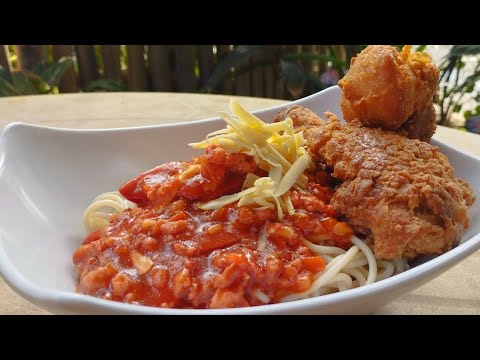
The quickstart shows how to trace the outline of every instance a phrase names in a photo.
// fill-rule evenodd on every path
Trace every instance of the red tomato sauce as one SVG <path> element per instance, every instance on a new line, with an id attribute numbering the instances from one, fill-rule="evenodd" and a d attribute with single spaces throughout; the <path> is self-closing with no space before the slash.
<path id="1" fill-rule="evenodd" d="M 282 221 L 278 220 L 276 210 L 228 205 L 216 210 L 203 211 L 197 208 L 198 201 L 205 201 L 240 191 L 247 174 L 253 172 L 261 176 L 265 175 L 250 156 L 243 154 L 229 154 L 219 147 L 210 146 L 205 155 L 193 159 L 189 162 L 171 162 L 148 171 L 123 185 L 120 189 L 122 195 L 138 204 L 137 208 L 112 216 L 107 227 L 96 231 L 85 238 L 82 246 L 75 251 L 73 259 L 79 278 L 78 290 L 83 293 L 111 300 L 150 306 L 174 308 L 223 308 L 259 305 L 277 302 L 286 295 L 307 290 L 312 284 L 315 274 L 325 268 L 324 260 L 305 246 L 304 239 L 324 245 L 338 246 L 347 249 L 352 245 L 349 239 L 353 232 L 347 224 L 336 220 L 333 208 L 328 204 L 333 193 L 331 178 L 323 171 L 308 175 L 310 195 L 291 190 L 291 198 L 296 211 L 291 217 L 287 214 Z"/>

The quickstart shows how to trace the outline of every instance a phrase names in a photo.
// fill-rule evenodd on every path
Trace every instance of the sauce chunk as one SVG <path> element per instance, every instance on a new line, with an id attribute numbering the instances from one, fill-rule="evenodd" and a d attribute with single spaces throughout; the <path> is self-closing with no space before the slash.
<path id="1" fill-rule="evenodd" d="M 88 236 L 72 256 L 79 278 L 78 290 L 83 293 L 111 300 L 150 306 L 174 308 L 219 308 L 251 306 L 277 302 L 286 295 L 307 290 L 315 279 L 315 275 L 326 267 L 324 259 L 310 251 L 305 245 L 305 239 L 318 243 L 350 248 L 351 229 L 345 224 L 336 220 L 332 207 L 327 203 L 333 190 L 324 181 L 314 182 L 325 177 L 326 173 L 309 176 L 309 187 L 316 190 L 309 194 L 291 190 L 290 196 L 296 211 L 294 215 L 286 215 L 282 221 L 278 220 L 276 211 L 268 208 L 238 207 L 236 203 L 213 210 L 204 211 L 197 207 L 198 201 L 205 201 L 240 191 L 247 174 L 258 171 L 253 158 L 244 154 L 229 154 L 219 147 L 210 146 L 204 156 L 198 157 L 189 162 L 171 162 L 148 171 L 123 185 L 119 190 L 127 199 L 137 203 L 138 207 L 112 216 L 107 227 Z"/>

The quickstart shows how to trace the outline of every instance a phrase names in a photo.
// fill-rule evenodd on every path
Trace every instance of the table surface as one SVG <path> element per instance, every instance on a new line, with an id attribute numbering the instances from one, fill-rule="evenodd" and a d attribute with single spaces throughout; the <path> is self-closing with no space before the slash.
<path id="1" fill-rule="evenodd" d="M 106 128 L 161 124 L 197 120 L 216 116 L 217 112 L 226 109 L 230 96 L 176 93 L 91 93 L 87 94 L 72 94 L 52 96 L 46 95 L 0 98 L 0 130 L 10 122 L 19 121 L 48 126 L 68 128 Z M 477 252 L 434 280 L 418 289 L 397 299 L 377 311 L 378 314 L 480 314 L 480 275 L 480 252 Z M 0 277 L 0 314 L 49 314 L 23 299 L 11 290 Z M 480 135 L 462 132 L 444 127 L 439 127 L 434 137 L 439 140 L 474 154 L 480 156 Z M 238 97 L 241 103 L 250 111 L 286 103 L 288 101 L 258 98 Z"/>

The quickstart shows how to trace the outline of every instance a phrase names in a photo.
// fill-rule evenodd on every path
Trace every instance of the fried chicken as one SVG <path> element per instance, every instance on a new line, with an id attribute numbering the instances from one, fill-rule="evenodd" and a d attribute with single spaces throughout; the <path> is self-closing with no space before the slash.
<path id="1" fill-rule="evenodd" d="M 426 53 L 410 53 L 411 46 L 405 46 L 402 52 L 398 52 L 394 47 L 381 45 L 370 45 L 351 60 L 351 66 L 347 74 L 338 83 L 343 92 L 341 102 L 341 106 L 344 119 L 348 122 L 358 119 L 367 127 L 380 127 L 385 130 L 400 131 L 399 133 L 412 138 L 417 138 L 424 141 L 429 141 L 436 129 L 435 114 L 432 110 L 432 100 L 438 88 L 439 71 Z"/>
<path id="2" fill-rule="evenodd" d="M 294 127 L 299 131 L 313 127 L 317 127 L 323 125 L 324 121 L 314 112 L 304 107 L 296 105 L 293 105 L 278 113 L 275 118 L 274 122 L 279 122 L 284 120 L 288 117 L 292 119 Z"/>
<path id="3" fill-rule="evenodd" d="M 475 199 L 470 186 L 464 181 L 455 177 L 453 169 L 446 156 L 441 153 L 438 148 L 422 141 L 410 139 L 393 132 L 363 127 L 361 121 L 355 120 L 343 126 L 333 114 L 325 113 L 330 121 L 326 122 L 309 112 L 295 105 L 279 114 L 276 119 L 288 116 L 294 119 L 295 126 L 304 127 L 304 136 L 310 151 L 315 158 L 333 169 L 332 176 L 343 182 L 336 190 L 331 203 L 338 213 L 344 216 L 357 234 L 362 234 L 373 247 L 377 257 L 383 259 L 391 259 L 401 256 L 412 258 L 421 254 L 442 254 L 458 244 L 465 228 L 469 226 L 470 220 L 467 209 Z M 305 114 L 309 115 L 303 122 L 302 118 Z"/>
<path id="4" fill-rule="evenodd" d="M 400 128 L 396 132 L 401 135 L 408 137 L 412 139 L 419 139 L 428 143 L 435 132 L 436 128 L 436 112 L 432 102 L 426 106 L 417 110 L 410 116 L 406 122 L 402 124 Z"/>

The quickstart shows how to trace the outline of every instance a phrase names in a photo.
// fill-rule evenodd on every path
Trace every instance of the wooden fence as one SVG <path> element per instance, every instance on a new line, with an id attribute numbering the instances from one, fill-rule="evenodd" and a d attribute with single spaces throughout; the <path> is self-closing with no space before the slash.
<path id="1" fill-rule="evenodd" d="M 30 70 L 38 63 L 55 60 L 65 56 L 71 56 L 75 66 L 65 74 L 58 87 L 60 93 L 83 91 L 94 81 L 100 79 L 118 80 L 126 84 L 129 91 L 198 92 L 202 90 L 218 61 L 229 54 L 235 46 L 231 45 L 129 45 L 125 46 L 117 45 L 16 45 L 14 49 L 16 57 L 15 66 L 12 66 L 7 45 L 0 45 L 0 64 L 9 71 Z M 233 66 L 228 76 L 214 92 L 219 93 L 274 98 L 291 99 L 292 95 L 286 88 L 280 73 L 279 65 L 258 66 L 246 73 L 238 74 Z M 295 52 L 320 53 L 325 51 L 326 45 L 289 45 L 277 47 L 281 51 Z M 307 70 L 319 76 L 326 68 L 326 64 L 306 60 L 300 62 Z M 126 50 L 126 55 L 122 57 L 127 64 L 121 64 L 122 52 Z M 344 58 L 349 54 L 343 54 Z"/>

